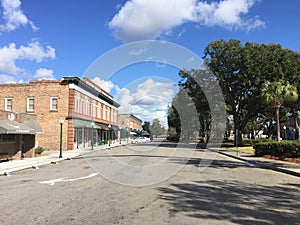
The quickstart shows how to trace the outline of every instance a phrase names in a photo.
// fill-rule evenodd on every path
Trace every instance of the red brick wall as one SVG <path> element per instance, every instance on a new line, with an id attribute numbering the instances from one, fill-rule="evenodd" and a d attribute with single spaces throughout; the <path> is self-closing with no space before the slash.
<path id="1" fill-rule="evenodd" d="M 29 113 L 36 115 L 36 121 L 41 125 L 43 133 L 40 135 L 36 135 L 36 143 L 41 147 L 51 150 L 59 150 L 60 144 L 60 129 L 59 118 L 62 117 L 64 118 L 62 139 L 63 143 L 63 150 L 70 149 L 68 150 L 74 149 L 74 125 L 72 120 L 66 120 L 67 117 L 71 118 L 74 117 L 87 120 L 115 125 L 119 125 L 117 123 L 107 119 L 104 121 L 102 112 L 101 118 L 96 118 L 91 115 L 92 99 L 88 97 L 90 102 L 89 115 L 83 115 L 85 114 L 75 112 L 75 98 L 78 93 L 76 90 L 70 89 L 68 85 L 61 85 L 60 81 L 56 80 L 43 81 L 32 81 L 26 84 L 0 84 L 0 110 L 5 110 L 5 98 L 13 98 L 12 110 L 16 112 L 26 112 L 27 108 L 27 97 L 34 97 L 35 103 L 35 111 Z M 50 97 L 58 97 L 58 111 L 50 111 Z M 86 97 L 83 93 L 79 93 L 82 98 Z M 105 107 L 102 103 L 102 109 Z M 96 103 L 100 105 L 100 102 Z"/>
<path id="2" fill-rule="evenodd" d="M 34 112 L 29 113 L 36 114 L 36 118 L 37 122 L 41 125 L 43 131 L 43 135 L 37 135 L 36 138 L 38 145 L 46 149 L 50 149 L 59 150 L 59 144 L 60 131 L 59 118 L 61 117 L 66 118 L 68 114 L 69 89 L 67 85 L 60 85 L 60 81 L 54 80 L 49 81 L 32 81 L 26 84 L 0 84 L 0 109 L 5 110 L 5 98 L 13 98 L 13 105 L 12 109 L 16 112 L 27 112 L 27 97 L 34 97 L 35 101 L 35 108 Z M 57 112 L 50 111 L 50 96 L 54 97 L 58 97 L 58 108 Z M 67 149 L 67 140 L 68 128 L 66 120 L 63 126 L 63 149 Z"/>

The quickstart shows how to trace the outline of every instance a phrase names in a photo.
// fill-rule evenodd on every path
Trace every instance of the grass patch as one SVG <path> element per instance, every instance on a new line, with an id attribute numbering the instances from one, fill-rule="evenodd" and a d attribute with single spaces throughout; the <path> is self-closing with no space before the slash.
<path id="1" fill-rule="evenodd" d="M 248 153 L 250 154 L 254 154 L 254 150 L 252 146 L 246 146 L 242 147 L 238 147 L 238 152 Z M 235 147 L 231 147 L 227 148 L 228 150 L 237 151 L 237 148 Z"/>

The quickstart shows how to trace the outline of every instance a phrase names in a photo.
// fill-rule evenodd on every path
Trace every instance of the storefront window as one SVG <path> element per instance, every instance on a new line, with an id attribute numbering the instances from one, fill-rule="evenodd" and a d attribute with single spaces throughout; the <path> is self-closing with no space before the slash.
<path id="1" fill-rule="evenodd" d="M 15 142 L 15 134 L 0 134 L 0 142 Z"/>

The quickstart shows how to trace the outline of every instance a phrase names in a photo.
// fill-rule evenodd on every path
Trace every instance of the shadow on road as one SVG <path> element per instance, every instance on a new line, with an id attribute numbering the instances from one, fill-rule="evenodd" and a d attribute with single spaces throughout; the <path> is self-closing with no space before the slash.
<path id="1" fill-rule="evenodd" d="M 238 224 L 256 224 L 260 225 L 283 224 L 295 225 L 300 223 L 300 197 L 299 193 L 300 189 L 300 185 L 296 183 L 288 183 L 277 186 L 269 186 L 233 181 L 218 181 L 212 180 L 207 182 L 197 181 L 193 184 L 171 184 L 171 188 L 157 188 L 161 193 L 161 198 L 171 206 L 170 213 L 176 213 L 180 212 L 192 217 L 211 220 L 229 221 Z"/>
<path id="2" fill-rule="evenodd" d="M 210 160 L 203 158 L 204 159 L 198 158 L 187 159 L 173 158 L 169 158 L 169 160 L 173 162 L 191 165 L 193 165 L 198 168 L 205 167 L 210 166 L 208 167 L 215 168 L 227 168 L 232 169 L 237 168 L 246 167 L 250 169 L 254 167 L 250 167 L 246 164 L 242 162 L 239 162 L 227 160 L 222 160 L 218 159 Z"/>
<path id="3" fill-rule="evenodd" d="M 251 167 L 244 163 L 245 162 L 231 161 L 233 160 L 213 159 L 213 160 L 202 158 L 195 158 L 174 156 L 147 154 L 113 154 L 111 155 L 87 155 L 83 157 L 87 159 L 88 160 L 92 160 L 94 161 L 103 159 L 116 158 L 139 158 L 144 159 L 148 158 L 153 159 L 157 158 L 158 159 L 158 163 L 162 160 L 166 161 L 173 164 L 192 165 L 199 169 L 204 168 L 210 167 L 211 168 L 225 168 L 229 169 L 242 168 L 246 168 L 250 169 L 256 167 Z"/>
<path id="4" fill-rule="evenodd" d="M 179 142 L 163 141 L 159 142 L 155 141 L 151 142 L 147 142 L 146 145 L 159 147 L 164 148 L 178 148 L 195 149 L 205 149 L 206 145 L 202 143 L 189 143 Z M 145 144 L 145 143 L 138 143 L 134 145 L 138 145 L 141 146 Z"/>

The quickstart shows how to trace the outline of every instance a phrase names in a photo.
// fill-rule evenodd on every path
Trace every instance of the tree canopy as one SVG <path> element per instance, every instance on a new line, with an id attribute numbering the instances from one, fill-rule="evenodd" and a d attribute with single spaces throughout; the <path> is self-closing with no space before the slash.
<path id="1" fill-rule="evenodd" d="M 165 129 L 158 118 L 154 118 L 156 119 L 153 119 L 152 124 L 150 126 L 150 133 L 156 136 L 162 135 L 165 134 Z"/>
<path id="2" fill-rule="evenodd" d="M 270 118 L 270 109 L 272 106 L 269 101 L 261 100 L 264 98 L 269 98 L 279 90 L 271 90 L 266 88 L 269 84 L 278 85 L 283 88 L 281 94 L 276 96 L 282 97 L 280 106 L 288 106 L 290 111 L 294 113 L 295 117 L 299 115 L 300 106 L 299 99 L 289 104 L 288 93 L 290 93 L 286 88 L 292 88 L 292 92 L 297 94 L 300 89 L 300 54 L 291 50 L 282 48 L 280 44 L 260 44 L 248 42 L 243 45 L 239 40 L 219 40 L 208 44 L 204 50 L 204 58 L 207 69 L 182 70 L 179 73 L 182 79 L 179 83 L 181 89 L 186 90 L 188 94 L 194 101 L 199 115 L 200 125 L 200 129 L 208 131 L 209 123 L 209 109 L 206 98 L 207 99 L 200 87 L 196 85 L 195 79 L 204 73 L 210 74 L 209 79 L 217 82 L 221 88 L 225 99 L 227 113 L 233 117 L 234 131 L 237 131 L 237 144 L 241 144 L 242 137 L 241 134 L 245 129 L 248 123 L 252 123 L 258 120 L 258 118 Z M 177 121 L 173 117 L 172 121 Z M 279 125 L 279 120 L 276 124 Z"/>
<path id="3" fill-rule="evenodd" d="M 293 82 L 299 81 L 300 72 L 299 58 L 299 54 L 287 49 L 283 49 L 279 44 L 258 44 L 247 42 L 244 46 L 237 40 L 233 40 L 227 41 L 221 40 L 213 42 L 206 47 L 204 52 L 206 61 L 209 68 L 216 77 L 222 89 L 227 106 L 228 113 L 233 115 L 235 131 L 238 131 L 238 144 L 241 144 L 241 133 L 249 121 L 260 113 L 264 113 L 267 107 L 261 100 L 261 90 L 266 81 L 274 82 L 282 80 Z"/>
<path id="4" fill-rule="evenodd" d="M 265 102 L 275 108 L 276 121 L 277 127 L 277 140 L 280 141 L 280 125 L 279 114 L 280 108 L 284 102 L 296 102 L 298 99 L 298 94 L 297 89 L 295 85 L 292 85 L 288 82 L 282 80 L 280 81 L 276 81 L 272 82 L 268 81 L 265 82 L 263 88 L 262 86 L 261 96 Z"/>

